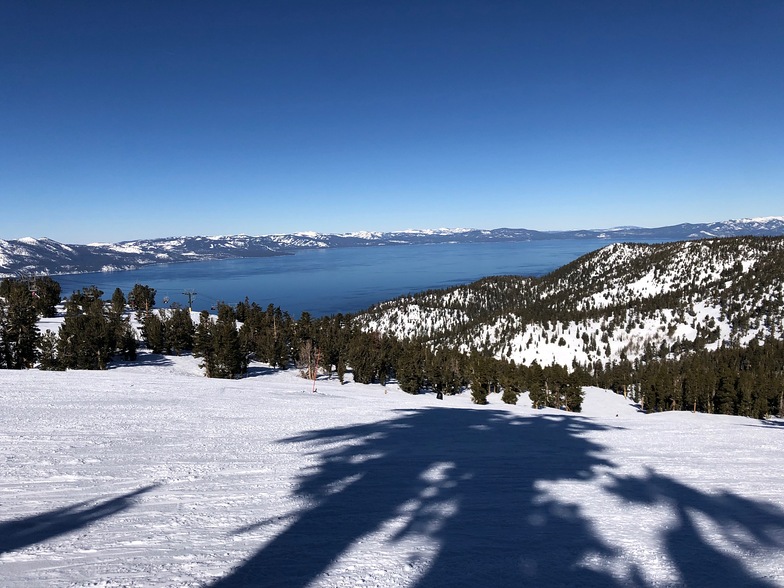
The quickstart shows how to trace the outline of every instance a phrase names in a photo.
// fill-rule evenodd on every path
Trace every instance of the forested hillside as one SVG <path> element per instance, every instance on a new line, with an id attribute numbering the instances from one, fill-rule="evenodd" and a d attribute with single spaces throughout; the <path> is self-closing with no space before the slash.
<path id="1" fill-rule="evenodd" d="M 784 238 L 743 237 L 658 244 L 615 244 L 589 254 L 541 278 L 493 277 L 470 285 L 412 295 L 379 304 L 360 317 L 366 330 L 388 334 L 400 339 L 418 341 L 437 350 L 459 350 L 462 355 L 477 354 L 520 365 L 541 367 L 556 365 L 591 374 L 594 382 L 633 392 L 655 409 L 692 407 L 698 410 L 751 413 L 748 400 L 734 398 L 748 393 L 739 391 L 740 375 L 729 385 L 727 373 L 722 386 L 733 389 L 733 400 L 716 401 L 714 391 L 706 391 L 702 398 L 683 390 L 687 362 L 696 370 L 695 357 L 704 358 L 699 363 L 704 372 L 715 374 L 721 365 L 743 364 L 748 372 L 754 367 L 750 355 L 763 362 L 756 350 L 762 345 L 773 355 L 784 337 Z M 763 386 L 756 396 L 770 395 L 780 413 L 784 408 L 784 376 L 771 364 Z M 642 376 L 651 374 L 651 366 L 662 364 L 673 373 L 666 395 L 660 381 L 654 389 Z M 752 386 L 745 376 L 743 386 Z"/>
<path id="2" fill-rule="evenodd" d="M 658 244 L 615 244 L 589 254 L 541 278 L 507 277 L 487 278 L 470 285 L 412 295 L 379 304 L 362 316 L 366 330 L 383 332 L 399 338 L 425 340 L 441 346 L 458 347 L 466 352 L 476 351 L 522 363 L 595 365 L 662 354 L 676 357 L 692 349 L 716 349 L 723 345 L 747 346 L 751 340 L 782 336 L 784 311 L 782 300 L 784 269 L 784 241 L 780 238 L 737 238 Z"/>

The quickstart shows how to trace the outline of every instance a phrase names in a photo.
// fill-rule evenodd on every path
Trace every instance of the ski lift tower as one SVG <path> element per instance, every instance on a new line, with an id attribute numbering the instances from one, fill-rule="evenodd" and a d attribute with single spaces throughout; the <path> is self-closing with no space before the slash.
<path id="1" fill-rule="evenodd" d="M 197 293 L 191 290 L 187 290 L 182 293 L 188 297 L 188 311 L 192 313 L 192 301 L 194 297 L 195 297 Z"/>

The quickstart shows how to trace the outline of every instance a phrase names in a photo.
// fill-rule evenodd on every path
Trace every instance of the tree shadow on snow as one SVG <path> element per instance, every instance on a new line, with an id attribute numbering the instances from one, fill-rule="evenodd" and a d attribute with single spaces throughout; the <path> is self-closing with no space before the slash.
<path id="1" fill-rule="evenodd" d="M 133 506 L 136 498 L 154 489 L 158 485 L 150 485 L 135 491 L 89 506 L 94 501 L 86 501 L 25 518 L 12 520 L 0 523 L 0 554 L 12 551 L 43 542 L 52 538 L 84 528 L 99 520 L 112 516 Z"/>
<path id="2" fill-rule="evenodd" d="M 675 516 L 675 523 L 669 526 L 660 540 L 681 578 L 681 586 L 770 587 L 777 585 L 751 575 L 736 558 L 728 554 L 755 554 L 763 550 L 784 553 L 784 512 L 774 505 L 755 501 L 727 492 L 716 494 L 707 494 L 648 469 L 646 477 L 616 477 L 608 490 L 632 503 L 661 506 L 670 510 Z M 710 528 L 715 541 L 718 537 L 725 546 L 724 551 L 705 539 L 700 529 L 700 522 Z"/>
<path id="3" fill-rule="evenodd" d="M 381 422 L 310 432 L 284 442 L 305 443 L 320 460 L 317 466 L 302 473 L 296 493 L 313 504 L 242 566 L 213 585 L 218 588 L 241 586 L 271 586 L 302 587 L 317 579 L 347 550 L 366 536 L 398 520 L 397 527 L 390 530 L 393 543 L 410 539 L 416 544 L 437 545 L 428 562 L 411 560 L 412 569 L 422 570 L 416 586 L 517 586 L 523 584 L 539 586 L 621 586 L 612 576 L 584 568 L 580 562 L 586 554 L 611 555 L 612 549 L 599 540 L 577 508 L 546 500 L 545 494 L 537 489 L 537 482 L 591 478 L 594 466 L 608 465 L 601 457 L 602 447 L 581 434 L 605 427 L 575 416 L 516 417 L 501 411 L 432 408 L 401 412 L 397 418 Z"/>
<path id="4" fill-rule="evenodd" d="M 502 411 L 433 408 L 401 411 L 396 418 L 375 423 L 313 431 L 281 442 L 303 444 L 318 463 L 301 474 L 295 493 L 312 506 L 294 516 L 289 525 L 248 560 L 215 584 L 214 588 L 257 586 L 303 587 L 325 577 L 349 549 L 363 543 L 370 534 L 383 529 L 394 551 L 396 543 L 411 539 L 410 548 L 423 554 L 408 561 L 413 571 L 399 583 L 420 587 L 535 586 L 619 587 L 648 585 L 639 569 L 619 578 L 613 563 L 624 555 L 604 541 L 576 505 L 555 501 L 539 484 L 549 482 L 594 479 L 597 466 L 613 467 L 603 456 L 603 447 L 584 434 L 609 428 L 577 415 L 518 417 Z M 729 533 L 736 525 L 748 531 L 749 542 L 777 546 L 784 540 L 784 520 L 780 511 L 733 495 L 709 496 L 670 479 L 652 474 L 642 478 L 615 478 L 609 491 L 631 502 L 669 501 L 681 516 L 681 525 L 665 538 L 675 570 L 688 586 L 765 586 L 733 559 L 721 554 L 695 532 L 687 511 L 695 508 Z M 585 559 L 606 560 L 604 566 L 586 567 Z"/>
<path id="5" fill-rule="evenodd" d="M 116 369 L 120 367 L 137 366 L 154 366 L 167 367 L 173 365 L 172 360 L 163 354 L 157 354 L 146 352 L 139 352 L 136 359 L 130 360 L 119 357 L 115 357 L 106 366 L 106 370 Z"/>
<path id="6" fill-rule="evenodd" d="M 750 424 L 746 424 L 745 426 L 761 427 L 765 428 L 769 428 L 784 427 L 784 419 L 780 418 L 776 418 L 774 419 L 760 419 Z"/>
<path id="7" fill-rule="evenodd" d="M 265 376 L 273 374 L 278 372 L 279 370 L 275 368 L 269 367 L 262 364 L 257 364 L 253 363 L 248 366 L 247 372 L 242 378 L 248 378 Z"/>

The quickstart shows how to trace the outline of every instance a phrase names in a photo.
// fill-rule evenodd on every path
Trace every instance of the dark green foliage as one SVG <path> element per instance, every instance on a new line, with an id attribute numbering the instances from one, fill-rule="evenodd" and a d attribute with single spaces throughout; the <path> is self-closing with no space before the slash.
<path id="1" fill-rule="evenodd" d="M 121 334 L 120 343 L 120 350 L 124 359 L 132 361 L 136 359 L 138 343 L 135 331 L 128 325 L 126 325 Z"/>
<path id="2" fill-rule="evenodd" d="M 518 370 L 514 365 L 503 361 L 501 365 L 500 378 L 500 383 L 502 391 L 501 399 L 504 403 L 513 405 L 517 403 L 520 393 L 525 389 L 524 377 L 522 370 Z"/>
<path id="3" fill-rule="evenodd" d="M 3 295 L 0 299 L 0 367 L 11 369 L 32 368 L 37 358 L 37 349 L 40 335 L 36 325 L 38 317 L 34 304 L 33 296 L 27 283 L 17 280 L 4 280 L 2 291 Z"/>
<path id="4" fill-rule="evenodd" d="M 282 312 L 280 308 L 270 305 L 264 310 L 254 303 L 250 304 L 246 302 L 238 305 L 238 314 L 245 317 L 239 333 L 241 347 L 246 356 L 282 369 L 287 368 L 292 355 L 293 323 L 288 313 Z"/>
<path id="5" fill-rule="evenodd" d="M 60 284 L 48 276 L 41 276 L 33 279 L 32 284 L 32 291 L 35 309 L 41 317 L 53 317 L 57 315 L 56 307 L 60 302 L 61 298 L 61 289 Z"/>
<path id="6" fill-rule="evenodd" d="M 189 310 L 185 308 L 175 308 L 167 312 L 161 310 L 161 314 L 164 318 L 165 334 L 165 344 L 166 352 L 178 355 L 182 353 L 193 349 L 195 327 Z"/>
<path id="7" fill-rule="evenodd" d="M 495 360 L 485 355 L 474 353 L 469 357 L 469 378 L 472 400 L 476 404 L 483 405 L 488 403 L 487 399 L 489 395 L 497 386 L 497 366 Z"/>
<path id="8" fill-rule="evenodd" d="M 375 382 L 385 384 L 393 376 L 397 352 L 394 340 L 377 332 L 367 333 L 353 326 L 349 336 L 346 362 L 352 369 L 355 382 L 367 384 Z"/>
<path id="9" fill-rule="evenodd" d="M 121 289 L 118 286 L 113 293 L 111 300 L 111 312 L 116 316 L 120 316 L 124 313 L 126 304 L 126 299 Z"/>
<path id="10" fill-rule="evenodd" d="M 425 374 L 428 384 L 437 392 L 450 395 L 456 394 L 468 385 L 464 365 L 465 361 L 463 356 L 456 351 L 449 349 L 438 349 L 432 352 L 424 346 L 426 354 Z"/>
<path id="11" fill-rule="evenodd" d="M 139 284 L 135 284 L 128 296 L 128 304 L 131 309 L 137 313 L 137 317 L 145 317 L 151 312 L 155 305 L 155 301 L 156 289 L 150 287 L 146 285 Z"/>
<path id="12" fill-rule="evenodd" d="M 405 342 L 400 345 L 401 348 L 395 364 L 395 373 L 398 384 L 402 390 L 408 393 L 415 394 L 419 393 L 426 385 L 426 351 L 423 345 L 413 342 Z"/>
<path id="13" fill-rule="evenodd" d="M 145 318 L 144 325 L 144 332 L 146 344 L 148 348 L 152 353 L 163 354 L 166 345 L 164 331 L 164 324 L 160 317 L 157 313 L 151 313 Z"/>
<path id="14" fill-rule="evenodd" d="M 202 311 L 199 316 L 199 322 L 195 329 L 194 338 L 194 346 L 193 350 L 194 356 L 202 358 L 202 362 L 199 366 L 205 369 L 205 375 L 212 378 L 212 372 L 215 361 L 215 348 L 213 330 L 213 323 L 212 319 L 207 311 Z"/>
<path id="15" fill-rule="evenodd" d="M 124 359 L 128 360 L 132 360 L 136 358 L 137 343 L 135 331 L 130 325 L 130 318 L 126 313 L 126 300 L 121 290 L 116 288 L 108 305 L 105 305 L 109 323 L 109 327 L 113 338 L 115 351 L 119 351 Z"/>
<path id="16" fill-rule="evenodd" d="M 116 347 L 116 335 L 108 318 L 101 291 L 93 286 L 74 293 L 66 304 L 65 319 L 60 329 L 57 350 L 57 362 L 62 369 L 104 369 Z"/>
<path id="17" fill-rule="evenodd" d="M 152 312 L 146 317 L 143 329 L 147 346 L 153 353 L 161 353 L 179 355 L 184 352 L 192 350 L 194 346 L 194 337 L 195 329 L 190 312 L 186 309 L 177 307 L 169 310 L 162 309 L 156 312 Z"/>
<path id="18" fill-rule="evenodd" d="M 203 359 L 201 366 L 205 369 L 205 376 L 213 378 L 236 378 L 247 371 L 247 357 L 241 347 L 234 311 L 230 306 L 221 303 L 218 308 L 218 316 L 214 322 L 206 311 L 201 313 L 199 325 L 196 327 L 194 341 L 194 354 Z"/>
<path id="19" fill-rule="evenodd" d="M 320 352 L 320 359 L 321 367 L 331 376 L 333 365 L 337 373 L 339 380 L 343 383 L 346 370 L 346 358 L 348 346 L 349 318 L 340 313 L 334 316 L 318 319 L 314 325 L 314 335 L 317 339 Z"/>
<path id="20" fill-rule="evenodd" d="M 711 413 L 734 414 L 758 418 L 774 415 L 784 415 L 784 340 L 769 336 L 761 343 L 753 339 L 747 347 L 726 346 L 713 351 L 702 351 L 686 355 L 679 359 L 654 359 L 639 365 L 614 366 L 600 375 L 598 385 L 614 389 L 618 392 L 629 391 L 645 411 L 686 410 Z"/>

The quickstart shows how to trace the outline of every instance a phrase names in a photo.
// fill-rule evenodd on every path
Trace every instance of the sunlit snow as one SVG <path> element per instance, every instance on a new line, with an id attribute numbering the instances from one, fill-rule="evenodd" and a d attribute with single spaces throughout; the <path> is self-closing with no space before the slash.
<path id="1" fill-rule="evenodd" d="M 253 364 L 248 378 L 236 380 L 203 379 L 195 359 L 142 354 L 134 364 L 121 363 L 104 372 L 0 371 L 0 586 L 424 586 L 784 586 L 784 472 L 776 466 L 784 449 L 784 421 L 686 413 L 642 414 L 624 397 L 589 387 L 582 414 L 533 409 L 525 396 L 513 407 L 491 394 L 489 406 L 473 406 L 468 393 L 438 401 L 432 394 L 407 395 L 392 384 L 366 386 L 321 378 L 314 387 L 294 371 L 278 372 Z"/>

